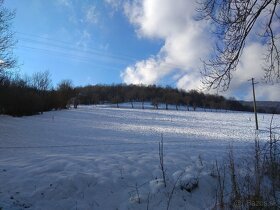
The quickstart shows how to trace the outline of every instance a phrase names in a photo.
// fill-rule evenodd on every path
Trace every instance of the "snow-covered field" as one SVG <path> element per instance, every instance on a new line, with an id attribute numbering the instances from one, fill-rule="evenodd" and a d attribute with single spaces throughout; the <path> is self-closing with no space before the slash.
<path id="1" fill-rule="evenodd" d="M 77 109 L 49 112 L 36 116 L 17 118 L 6 116 L 0 116 L 0 205 L 4 210 L 23 209 L 81 210 L 94 209 L 110 210 L 135 209 L 166 209 L 170 200 L 169 209 L 206 209 L 214 206 L 216 181 L 209 175 L 213 161 L 223 159 L 226 155 L 230 144 L 234 146 L 234 151 L 239 158 L 246 157 L 250 151 L 255 138 L 254 117 L 252 113 L 224 113 L 197 111 L 179 111 L 128 109 L 119 109 L 102 106 L 82 106 Z M 180 173 L 182 180 L 190 180 L 197 177 L 199 182 L 198 188 L 191 192 L 183 191 L 176 187 L 172 189 Z M 158 144 L 162 133 L 164 144 L 164 161 L 167 177 L 167 188 L 163 187 L 161 172 L 159 166 Z M 265 131 L 269 125 L 271 115 L 259 114 L 260 137 L 264 138 L 268 135 Z M 280 115 L 274 117 L 274 123 L 280 125 Z"/>

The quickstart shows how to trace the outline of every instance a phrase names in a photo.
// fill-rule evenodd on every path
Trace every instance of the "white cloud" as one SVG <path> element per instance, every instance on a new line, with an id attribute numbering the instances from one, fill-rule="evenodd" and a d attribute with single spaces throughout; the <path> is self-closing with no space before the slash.
<path id="1" fill-rule="evenodd" d="M 263 80 L 264 72 L 262 67 L 264 60 L 264 53 L 266 49 L 265 46 L 255 42 L 250 44 L 245 47 L 238 66 L 236 72 L 234 72 L 232 81 L 230 89 L 227 94 L 228 95 L 232 94 L 236 95 L 242 93 L 244 96 L 244 100 L 252 100 L 252 86 L 250 80 L 251 78 L 255 78 L 255 81 L 259 83 L 256 86 L 256 95 L 259 100 L 276 100 L 280 101 L 280 96 L 279 92 L 280 88 L 280 84 L 275 84 L 273 85 L 269 84 L 265 84 Z"/>
<path id="2" fill-rule="evenodd" d="M 135 25 L 135 31 L 140 38 L 157 39 L 162 39 L 164 43 L 158 54 L 137 62 L 135 64 L 128 67 L 120 74 L 125 83 L 144 84 L 153 84 L 157 83 L 166 76 L 170 76 L 170 72 L 181 76 L 180 78 L 176 77 L 176 83 L 178 88 L 188 89 L 197 89 L 202 86 L 201 81 L 200 69 L 202 64 L 201 59 L 206 59 L 213 52 L 212 48 L 214 45 L 214 39 L 210 31 L 212 26 L 206 22 L 196 21 L 194 17 L 196 14 L 196 1 L 178 0 L 175 2 L 172 0 L 137 0 L 133 1 L 126 1 L 123 4 L 124 12 L 131 24 Z M 262 68 L 264 48 L 261 44 L 250 42 L 250 45 L 245 47 L 237 71 L 233 73 L 233 80 L 229 91 L 221 94 L 238 96 L 239 95 L 245 99 L 250 99 L 251 93 L 251 86 L 247 80 L 254 77 L 260 80 L 263 76 L 263 72 Z M 259 93 L 260 98 L 272 100 L 280 100 L 276 92 L 277 86 L 267 87 L 263 86 Z M 104 0 L 109 2 L 110 0 Z"/>
<path id="3" fill-rule="evenodd" d="M 263 53 L 265 51 L 265 47 L 258 43 L 253 43 L 251 44 L 246 46 L 241 57 L 240 62 L 235 73 L 234 74 L 234 78 L 232 81 L 232 87 L 234 88 L 238 87 L 241 83 L 245 82 L 249 79 L 253 77 L 259 80 L 263 77 L 263 72 L 262 65 L 264 56 Z"/>
<path id="4" fill-rule="evenodd" d="M 98 16 L 96 8 L 94 5 L 92 5 L 88 7 L 87 8 L 85 12 L 85 18 L 88 23 L 96 24 L 98 21 Z"/>
<path id="5" fill-rule="evenodd" d="M 111 6 L 113 9 L 118 10 L 120 7 L 121 9 L 122 4 L 124 0 L 104 0 L 104 2 Z"/>
<path id="6" fill-rule="evenodd" d="M 77 25 L 84 25 L 84 26 L 98 23 L 98 9 L 96 8 L 96 4 L 90 2 L 84 1 L 64 0 L 57 0 L 58 6 L 63 7 L 64 10 L 65 8 L 64 15 L 68 15 L 68 19 L 70 23 Z"/>
<path id="7" fill-rule="evenodd" d="M 58 4 L 69 7 L 73 6 L 72 5 L 72 1 L 70 0 L 57 0 Z"/>
<path id="8" fill-rule="evenodd" d="M 276 101 L 280 101 L 280 96 L 279 92 L 280 88 L 280 84 L 275 84 L 273 85 L 256 85 L 256 96 L 257 100 L 265 100 Z M 250 98 L 248 96 L 249 100 L 252 100 L 252 95 Z"/>
<path id="9" fill-rule="evenodd" d="M 173 34 L 179 33 L 184 31 L 188 25 L 192 20 L 192 15 L 193 17 L 195 9 L 195 4 L 193 1 L 177 0 L 175 4 L 173 0 L 142 0 L 144 1 L 137 0 L 139 1 L 127 2 L 124 5 L 125 14 L 127 15 L 131 23 L 137 26 L 138 33 L 144 36 L 151 37 L 165 38 Z"/>
<path id="10" fill-rule="evenodd" d="M 63 37 L 71 37 L 70 41 L 74 43 L 77 47 L 81 47 L 83 49 L 87 49 L 92 39 L 92 26 L 98 24 L 98 19 L 99 15 L 98 10 L 95 3 L 93 3 L 90 1 L 65 0 L 57 0 L 58 4 L 63 10 L 63 14 L 67 19 L 69 24 L 66 24 L 63 31 Z"/>
<path id="11" fill-rule="evenodd" d="M 85 28 L 84 30 L 78 33 L 80 38 L 79 39 L 76 43 L 76 46 L 80 47 L 84 49 L 87 49 L 88 47 L 88 45 L 91 40 L 91 35 Z"/>
<path id="12" fill-rule="evenodd" d="M 133 66 L 129 66 L 123 71 L 121 76 L 124 82 L 129 83 L 140 83 L 149 84 L 158 82 L 161 79 L 172 72 L 182 74 L 184 75 L 183 79 L 179 79 L 177 85 L 181 88 L 194 88 L 193 85 L 199 86 L 200 80 L 195 69 L 198 69 L 201 64 L 200 59 L 208 54 L 211 41 L 208 36 L 208 33 L 205 33 L 206 27 L 205 23 L 194 21 L 193 17 L 195 10 L 195 3 L 191 1 L 177 0 L 176 4 L 170 0 L 145 0 L 141 1 L 127 2 L 124 5 L 124 10 L 131 23 L 136 26 L 136 31 L 139 37 L 154 38 L 164 39 L 164 44 L 161 49 L 155 57 L 151 57 L 146 60 L 140 61 Z"/>
<path id="13" fill-rule="evenodd" d="M 154 84 L 159 80 L 169 73 L 171 71 L 168 64 L 160 58 L 149 58 L 149 59 L 137 62 L 134 66 L 130 66 L 126 68 L 126 69 L 121 75 L 125 83 L 129 84 L 133 83 L 134 84 Z M 157 70 L 160 69 L 160 71 Z"/>
<path id="14" fill-rule="evenodd" d="M 190 90 L 192 89 L 201 90 L 201 83 L 199 79 L 198 79 L 200 76 L 199 72 L 196 76 L 196 74 L 186 74 L 179 79 L 177 81 L 177 86 L 179 89 Z"/>

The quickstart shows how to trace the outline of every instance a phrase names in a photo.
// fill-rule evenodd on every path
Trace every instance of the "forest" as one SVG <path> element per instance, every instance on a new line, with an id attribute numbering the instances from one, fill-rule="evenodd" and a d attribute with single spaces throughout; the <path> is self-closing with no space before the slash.
<path id="1" fill-rule="evenodd" d="M 134 108 L 134 102 L 141 102 L 144 110 L 144 102 L 149 102 L 153 105 L 154 109 L 158 109 L 159 104 L 164 104 L 165 109 L 169 109 L 168 105 L 174 105 L 177 110 L 179 106 L 185 106 L 187 110 L 194 111 L 198 108 L 210 109 L 219 110 L 217 109 L 240 111 L 253 111 L 251 107 L 240 102 L 233 98 L 228 99 L 219 95 L 207 94 L 194 90 L 187 91 L 174 88 L 167 86 L 165 87 L 153 85 L 146 86 L 144 85 L 128 85 L 124 84 L 102 85 L 104 84 L 81 86 L 75 87 L 70 80 L 64 80 L 59 83 L 55 89 L 51 85 L 51 80 L 50 75 L 47 71 L 35 73 L 30 77 L 25 76 L 24 78 L 19 76 L 15 77 L 2 77 L 0 85 L 0 113 L 15 116 L 21 116 L 38 114 L 52 110 L 66 109 L 73 105 L 75 109 L 80 104 L 88 105 L 109 103 L 114 104 L 118 107 L 120 103 L 130 103 L 132 108 Z M 260 109 L 257 111 L 264 112 L 275 113 L 275 109 L 266 110 Z"/>

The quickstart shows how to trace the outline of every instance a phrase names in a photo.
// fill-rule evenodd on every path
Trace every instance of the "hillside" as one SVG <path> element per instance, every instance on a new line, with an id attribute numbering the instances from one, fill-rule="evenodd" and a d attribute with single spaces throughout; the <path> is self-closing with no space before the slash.
<path id="1" fill-rule="evenodd" d="M 233 147 L 239 166 L 243 164 L 247 170 L 252 157 L 255 134 L 254 122 L 250 120 L 254 114 L 240 112 L 229 113 L 194 111 L 184 112 L 180 111 L 131 109 L 113 108 L 98 105 L 96 106 L 80 106 L 76 109 L 48 112 L 42 115 L 18 118 L 7 116 L 0 116 L 1 139 L 0 144 L 0 209 L 7 210 L 27 209 L 32 210 L 59 210 L 63 209 L 76 210 L 84 210 L 91 209 L 100 210 L 109 209 L 134 210 L 147 209 L 158 210 L 167 209 L 168 204 L 170 210 L 199 209 L 208 209 L 216 206 L 217 180 L 212 169 L 216 160 L 221 165 L 229 150 L 229 144 Z M 167 182 L 167 188 L 163 184 L 162 174 L 159 165 L 159 142 L 163 139 L 164 164 Z M 265 130 L 272 116 L 264 113 L 260 123 L 259 139 L 266 139 L 269 133 Z M 199 184 L 193 189 L 181 188 L 191 181 Z M 276 124 L 280 123 L 280 116 L 276 115 L 274 120 Z M 226 182 L 225 191 L 230 185 Z M 180 182 L 175 181 L 180 178 Z"/>
<path id="2" fill-rule="evenodd" d="M 264 112 L 273 113 L 278 113 L 279 115 L 280 111 L 280 102 L 276 101 L 258 101 L 256 102 L 257 108 L 257 109 Z M 252 108 L 253 108 L 253 102 L 251 101 L 241 101 L 239 102 L 245 106 L 248 106 Z"/>

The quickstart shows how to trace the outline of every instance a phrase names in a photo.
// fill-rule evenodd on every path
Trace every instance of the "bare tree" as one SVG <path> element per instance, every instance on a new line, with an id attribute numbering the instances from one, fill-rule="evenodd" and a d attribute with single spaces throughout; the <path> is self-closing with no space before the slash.
<path id="1" fill-rule="evenodd" d="M 49 72 L 50 71 L 47 71 L 43 72 L 37 72 L 32 75 L 32 78 L 31 81 L 32 79 L 31 83 L 32 81 L 32 86 L 38 89 L 38 90 L 45 91 L 51 88 L 51 76 Z"/>
<path id="2" fill-rule="evenodd" d="M 58 85 L 57 89 L 60 101 L 60 108 L 69 108 L 69 100 L 75 96 L 75 92 L 72 81 L 70 80 L 62 80 Z"/>
<path id="3" fill-rule="evenodd" d="M 16 43 L 13 38 L 14 33 L 10 31 L 11 26 L 11 22 L 15 16 L 15 11 L 11 11 L 4 7 L 4 1 L 0 0 L 0 83 L 4 80 L 6 76 L 7 70 L 14 68 L 16 65 L 16 60 L 14 56 L 12 51 L 15 44 Z"/>
<path id="4" fill-rule="evenodd" d="M 200 6 L 199 10 L 202 19 L 209 19 L 215 26 L 215 33 L 218 37 L 216 43 L 215 54 L 213 58 L 205 62 L 204 69 L 202 72 L 203 78 L 203 83 L 209 88 L 217 88 L 225 90 L 228 89 L 232 78 L 232 74 L 236 69 L 246 43 L 250 40 L 257 40 L 267 47 L 267 51 L 265 54 L 263 67 L 265 80 L 269 82 L 280 82 L 280 32 L 279 28 L 280 18 L 280 0 L 222 0 L 200 0 Z"/>

